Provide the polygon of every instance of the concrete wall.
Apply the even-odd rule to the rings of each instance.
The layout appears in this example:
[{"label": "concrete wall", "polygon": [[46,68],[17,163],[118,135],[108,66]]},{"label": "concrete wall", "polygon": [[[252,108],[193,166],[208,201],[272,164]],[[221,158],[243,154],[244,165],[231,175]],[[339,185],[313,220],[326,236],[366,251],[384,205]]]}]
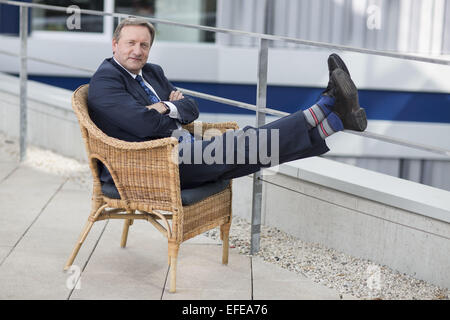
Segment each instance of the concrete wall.
[{"label": "concrete wall", "polygon": [[[321,158],[316,157],[293,162],[280,166],[278,172],[265,170],[261,219],[262,224],[278,228],[307,242],[319,243],[356,257],[363,258],[444,287],[450,288],[450,192]],[[251,190],[252,180],[249,176],[234,180],[233,205],[234,214],[251,221]]]},{"label": "concrete wall", "polygon": [[[71,106],[71,96],[72,92],[62,89],[32,81],[28,81],[28,111],[27,115],[28,129],[27,133],[28,143],[48,149],[69,157],[85,161],[86,157],[85,147],[82,141],[81,134],[77,120]],[[0,131],[13,138],[19,137],[20,131],[20,121],[19,78],[0,73]]]}]

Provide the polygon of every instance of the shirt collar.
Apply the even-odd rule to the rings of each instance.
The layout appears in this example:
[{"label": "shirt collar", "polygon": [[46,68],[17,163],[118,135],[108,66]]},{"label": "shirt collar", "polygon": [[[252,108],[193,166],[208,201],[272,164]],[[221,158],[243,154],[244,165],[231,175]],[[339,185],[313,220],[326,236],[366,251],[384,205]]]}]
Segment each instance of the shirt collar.
[{"label": "shirt collar", "polygon": [[[131,74],[129,75],[133,77],[134,80],[137,76],[137,75],[131,72],[124,67],[116,60],[114,56],[113,55],[113,60],[121,67],[129,74]],[[139,72],[139,74],[142,78],[142,68]]]}]

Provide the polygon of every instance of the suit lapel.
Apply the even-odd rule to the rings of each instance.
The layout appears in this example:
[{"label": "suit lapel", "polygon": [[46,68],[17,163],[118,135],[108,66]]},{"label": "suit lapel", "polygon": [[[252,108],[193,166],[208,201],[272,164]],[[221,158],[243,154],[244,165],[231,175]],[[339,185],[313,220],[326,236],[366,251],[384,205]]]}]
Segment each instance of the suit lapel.
[{"label": "suit lapel", "polygon": [[151,104],[150,100],[145,91],[140,85],[137,80],[133,79],[133,77],[125,70],[119,65],[115,62],[113,58],[111,58],[110,61],[118,70],[124,74],[129,84],[129,88],[130,90],[135,92],[130,92],[134,97],[140,96],[147,105]]},{"label": "suit lapel", "polygon": [[145,101],[149,104],[151,104],[151,103],[147,94],[145,91],[138,82],[138,81],[134,79],[129,75],[129,77],[133,87]]},{"label": "suit lapel", "polygon": [[159,84],[155,79],[155,78],[150,76],[149,73],[145,72],[144,73],[144,69],[142,73],[144,80],[149,83],[157,94],[157,95],[161,101],[162,99],[162,98],[161,94],[162,90]]}]

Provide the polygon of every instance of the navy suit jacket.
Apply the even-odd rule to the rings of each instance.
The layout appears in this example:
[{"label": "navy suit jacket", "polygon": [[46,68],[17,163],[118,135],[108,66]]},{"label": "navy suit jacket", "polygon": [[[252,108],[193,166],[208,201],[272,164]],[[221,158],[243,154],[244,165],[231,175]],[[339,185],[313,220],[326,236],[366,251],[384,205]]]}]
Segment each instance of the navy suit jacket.
[{"label": "navy suit jacket", "polygon": [[[111,58],[103,61],[91,79],[88,94],[88,104],[90,117],[97,126],[107,135],[124,141],[137,142],[171,136],[173,130],[177,129],[177,120],[161,114],[155,110],[150,110],[145,106],[152,105],[145,91],[136,80]],[[176,89],[166,78],[162,69],[159,65],[147,63],[142,70],[142,76],[154,89],[162,101],[169,101],[170,92]],[[183,99],[171,102],[177,107],[180,118],[178,121],[182,124],[187,124],[198,118],[199,113],[197,103],[192,98],[186,97]]]},{"label": "navy suit jacket", "polygon": [[[173,130],[177,129],[178,121],[182,124],[187,124],[198,118],[199,113],[197,103],[190,97],[171,102],[177,107],[180,119],[177,120],[161,114],[155,110],[150,110],[145,106],[152,105],[145,91],[136,80],[111,58],[104,60],[90,80],[88,95],[88,108],[91,119],[105,134],[118,139],[131,142],[138,142],[165,137],[170,137]],[[142,76],[154,89],[162,101],[169,101],[169,94],[176,89],[167,79],[161,67],[155,64],[147,63],[142,70]],[[111,175],[103,165],[99,164],[100,180],[105,183],[113,183]]]}]

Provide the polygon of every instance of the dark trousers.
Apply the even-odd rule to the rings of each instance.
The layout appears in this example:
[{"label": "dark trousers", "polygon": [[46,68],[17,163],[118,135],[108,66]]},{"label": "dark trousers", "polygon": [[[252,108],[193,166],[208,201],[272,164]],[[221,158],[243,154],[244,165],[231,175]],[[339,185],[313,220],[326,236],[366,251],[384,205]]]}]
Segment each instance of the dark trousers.
[{"label": "dark trousers", "polygon": [[[231,179],[247,175],[258,171],[262,168],[268,167],[290,161],[323,154],[329,150],[325,142],[318,133],[317,129],[309,130],[302,110],[257,128],[249,126],[230,133],[227,138],[225,134],[209,141],[197,140],[192,143],[187,143],[180,145],[180,159],[185,159],[179,165],[181,189],[192,188],[208,182],[212,182],[222,179]],[[269,152],[272,148],[272,141],[273,130],[277,130],[278,140],[278,161],[267,163],[264,158],[259,156],[261,147]],[[215,156],[218,150],[222,150],[218,161],[213,163],[198,155],[205,151]],[[238,159],[244,160],[238,163]],[[261,134],[264,129],[265,133]]]}]

